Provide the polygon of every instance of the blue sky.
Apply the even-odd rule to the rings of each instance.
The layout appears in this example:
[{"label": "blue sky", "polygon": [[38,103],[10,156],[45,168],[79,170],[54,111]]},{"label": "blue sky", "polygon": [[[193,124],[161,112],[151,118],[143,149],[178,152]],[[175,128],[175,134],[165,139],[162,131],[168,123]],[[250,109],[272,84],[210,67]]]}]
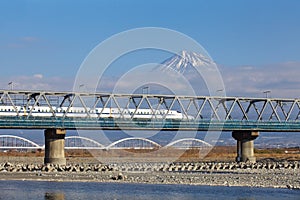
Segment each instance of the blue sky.
[{"label": "blue sky", "polygon": [[[271,78],[266,75],[269,70],[282,73],[282,68],[288,65],[287,69],[294,75],[300,72],[297,67],[300,62],[300,1],[294,0],[243,0],[231,0],[223,1],[219,0],[177,1],[158,0],[146,1],[122,0],[98,1],[90,0],[86,1],[82,0],[75,1],[63,0],[40,1],[36,0],[1,0],[0,5],[0,59],[1,75],[0,88],[7,88],[7,81],[13,80],[18,83],[20,88],[28,83],[42,82],[39,88],[54,89],[60,84],[65,84],[73,79],[83,60],[95,46],[112,35],[129,29],[141,27],[160,27],[172,29],[183,33],[193,38],[203,46],[222,69],[225,75],[235,73],[239,76],[247,76],[248,72],[240,73],[242,67],[248,66],[248,69],[253,69],[253,77],[263,73],[262,81]],[[280,85],[280,87],[267,86],[273,83],[268,82],[265,87],[253,85],[254,93],[260,90],[269,89],[281,91],[289,89],[290,85],[300,84],[296,77],[290,80],[288,72],[287,75],[275,81],[273,85]],[[241,79],[226,83],[229,87],[238,84]],[[291,71],[289,63],[294,66]],[[287,86],[282,88],[282,83]],[[291,93],[296,94],[294,89]],[[296,95],[300,94],[298,89]]]}]

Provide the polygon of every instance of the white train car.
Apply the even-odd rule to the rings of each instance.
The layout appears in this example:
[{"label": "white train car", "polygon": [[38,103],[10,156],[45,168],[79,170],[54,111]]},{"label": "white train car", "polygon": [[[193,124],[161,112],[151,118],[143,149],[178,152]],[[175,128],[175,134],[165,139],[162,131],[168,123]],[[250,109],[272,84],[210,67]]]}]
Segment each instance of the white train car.
[{"label": "white train car", "polygon": [[10,106],[0,106],[0,116],[26,116],[30,115],[34,117],[51,117],[55,115],[57,117],[78,117],[83,118],[87,117],[96,118],[120,118],[122,117],[130,119],[130,118],[139,119],[173,119],[182,120],[193,119],[193,116],[187,116],[178,111],[174,110],[161,109],[157,110],[145,109],[129,109],[107,108],[97,108],[93,109],[81,107],[70,107],[68,110],[68,107],[52,107],[52,111],[48,106],[37,106],[33,107],[31,106],[27,107],[17,106],[16,107]]},{"label": "white train car", "polygon": [[[187,117],[178,111],[174,110],[169,110],[169,111],[165,109],[156,110],[146,109],[128,109],[108,108],[103,108],[105,109],[99,108],[95,109],[91,111],[91,116],[99,117],[104,118],[119,118],[123,116],[125,118],[132,118],[145,119],[155,119],[153,118],[160,119],[187,119]],[[191,116],[189,116],[189,119],[194,118]]]},{"label": "white train car", "polygon": [[26,108],[22,106],[0,106],[0,116],[27,116],[31,114],[32,116],[41,117],[49,117],[53,116],[53,113],[52,113],[50,108],[48,107],[42,107],[38,106],[34,107],[31,106]]},{"label": "white train car", "polygon": [[20,108],[17,106],[18,107],[8,106],[0,106],[0,116],[17,116],[19,112]]}]

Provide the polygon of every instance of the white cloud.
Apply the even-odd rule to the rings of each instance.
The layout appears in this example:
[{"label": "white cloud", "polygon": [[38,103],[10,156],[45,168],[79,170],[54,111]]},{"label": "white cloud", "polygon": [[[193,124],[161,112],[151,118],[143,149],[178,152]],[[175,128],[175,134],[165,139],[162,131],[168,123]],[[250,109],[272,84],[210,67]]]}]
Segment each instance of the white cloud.
[{"label": "white cloud", "polygon": [[41,74],[36,74],[32,76],[35,78],[40,79],[44,78],[43,77],[43,75]]},{"label": "white cloud", "polygon": [[271,95],[274,97],[285,97],[300,98],[300,63],[294,62],[287,62],[283,63],[258,67],[247,67],[246,71],[244,67],[236,68],[232,68],[226,67],[222,70],[223,74],[223,79],[225,84],[226,90],[228,95],[239,96],[255,96],[253,97],[263,96],[263,91],[267,90],[271,90]]},{"label": "white cloud", "polygon": [[[270,90],[272,97],[300,98],[300,63],[294,62],[287,62],[285,63],[259,67],[251,66],[231,67],[224,67],[220,68],[225,86],[227,96],[264,97],[263,91]],[[7,84],[12,81],[14,89],[25,90],[41,90],[64,91],[71,91],[73,88],[74,80],[71,78],[67,79],[62,77],[46,77],[41,74],[35,74],[31,76],[0,77],[0,89],[10,89],[10,85]],[[123,75],[121,79],[117,77],[103,77],[99,83],[98,88],[100,92],[108,92],[112,91],[117,83],[117,90],[121,93],[131,92],[153,81],[150,77],[151,73],[140,73],[137,77],[135,73]],[[173,77],[166,78],[163,74],[155,74],[155,82],[160,82],[162,86],[171,87],[170,89],[179,92],[187,92],[189,82],[195,89],[199,89],[198,95],[207,95],[207,89],[202,79],[191,77],[188,84],[183,84],[179,82]],[[150,86],[151,92],[159,93],[162,87],[154,90],[154,87]],[[89,83],[85,83],[85,90],[88,91],[89,87]],[[143,74],[147,77],[143,78]],[[161,79],[163,81],[156,81]]]},{"label": "white cloud", "polygon": [[0,88],[3,89],[11,89],[11,85],[8,85],[9,82],[12,82],[13,89],[16,90],[42,90],[63,91],[70,91],[72,88],[73,84],[73,80],[60,77],[45,77],[41,74],[36,74],[32,76],[23,76],[5,77],[1,77],[0,82]]}]

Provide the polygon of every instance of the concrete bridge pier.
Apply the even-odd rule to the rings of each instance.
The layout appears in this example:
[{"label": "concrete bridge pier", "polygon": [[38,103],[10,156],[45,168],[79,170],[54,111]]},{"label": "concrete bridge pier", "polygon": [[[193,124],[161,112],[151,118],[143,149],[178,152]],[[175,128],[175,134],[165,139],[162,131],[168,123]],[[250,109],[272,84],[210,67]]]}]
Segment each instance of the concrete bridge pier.
[{"label": "concrete bridge pier", "polygon": [[237,154],[236,161],[239,162],[248,162],[246,161],[252,162],[256,162],[256,159],[254,155],[254,140],[259,136],[259,132],[257,131],[234,131],[232,132],[232,136],[236,141],[237,139]]},{"label": "concrete bridge pier", "polygon": [[47,129],[44,131],[45,139],[45,152],[44,163],[47,164],[47,163],[64,165],[66,164],[65,151],[64,153],[65,139],[66,130],[64,129]]}]

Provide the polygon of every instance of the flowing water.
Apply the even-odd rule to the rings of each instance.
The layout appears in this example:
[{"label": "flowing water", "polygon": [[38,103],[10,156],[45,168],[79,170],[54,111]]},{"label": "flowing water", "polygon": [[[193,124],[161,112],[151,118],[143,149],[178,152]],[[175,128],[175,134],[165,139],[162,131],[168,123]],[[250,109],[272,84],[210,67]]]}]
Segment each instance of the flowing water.
[{"label": "flowing water", "polygon": [[0,199],[43,199],[60,200],[91,199],[171,199],[179,200],[188,199],[220,199],[224,200],[228,199],[241,200],[250,200],[273,199],[277,200],[286,199],[300,199],[300,190],[265,188],[237,187],[202,186],[177,185],[141,184],[111,183],[79,182],[52,182],[30,181],[0,181]]}]

